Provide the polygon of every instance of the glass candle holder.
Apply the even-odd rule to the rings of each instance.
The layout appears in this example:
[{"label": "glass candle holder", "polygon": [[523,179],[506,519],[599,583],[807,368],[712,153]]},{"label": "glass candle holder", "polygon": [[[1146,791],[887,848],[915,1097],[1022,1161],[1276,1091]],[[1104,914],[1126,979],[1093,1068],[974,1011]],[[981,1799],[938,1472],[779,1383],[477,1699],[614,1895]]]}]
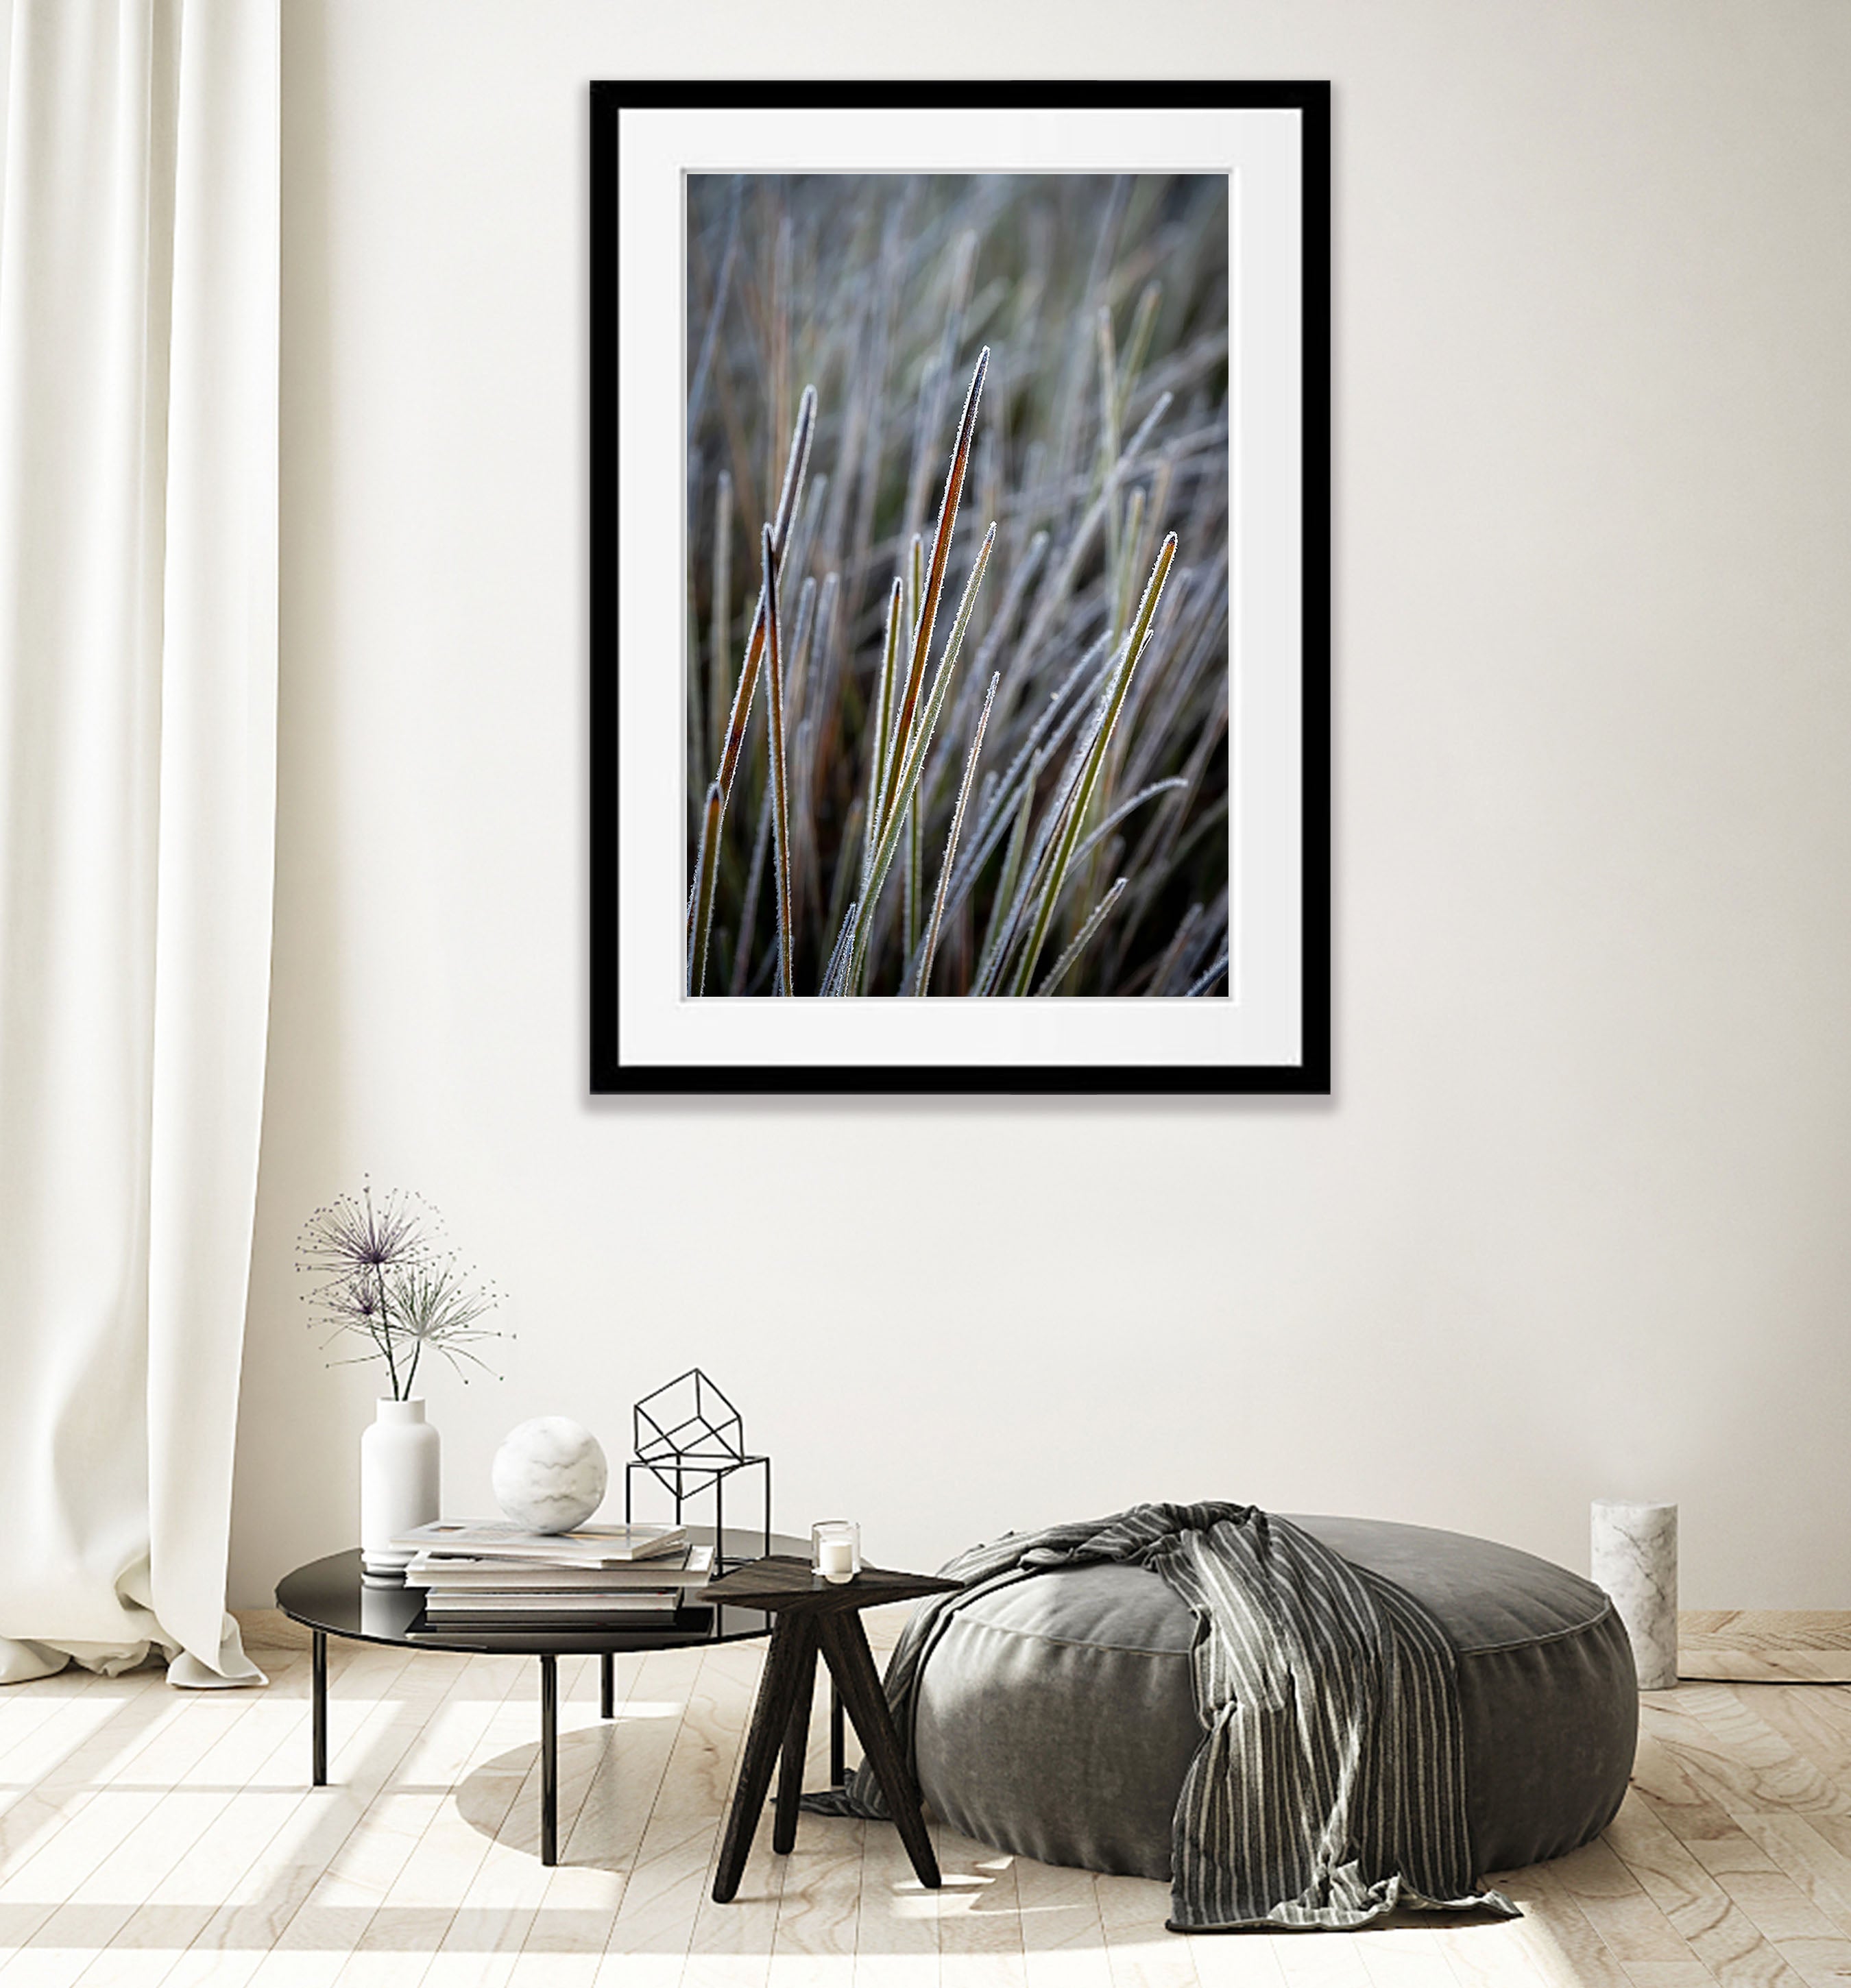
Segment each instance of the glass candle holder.
[{"label": "glass candle holder", "polygon": [[812,1565],[815,1574],[831,1584],[844,1584],[854,1579],[861,1569],[859,1524],[850,1520],[832,1520],[817,1522],[811,1528]]}]

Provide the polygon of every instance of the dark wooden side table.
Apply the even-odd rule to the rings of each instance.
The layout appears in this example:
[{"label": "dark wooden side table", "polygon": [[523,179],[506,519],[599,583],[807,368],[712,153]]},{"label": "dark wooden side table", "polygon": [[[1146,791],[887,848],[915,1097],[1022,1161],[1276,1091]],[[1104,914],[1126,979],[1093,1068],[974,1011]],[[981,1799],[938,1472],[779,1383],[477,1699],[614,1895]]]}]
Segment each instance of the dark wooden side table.
[{"label": "dark wooden side table", "polygon": [[866,1567],[849,1582],[832,1585],[814,1574],[807,1558],[779,1554],[736,1570],[704,1590],[706,1598],[731,1608],[764,1611],[775,1621],[716,1873],[712,1895],[721,1904],[735,1898],[780,1753],[783,1761],[774,1813],[773,1849],[785,1854],[794,1846],[817,1657],[821,1655],[859,1738],[915,1872],[927,1888],[939,1888],[941,1876],[922,1814],[917,1787],[895,1729],[859,1614],[865,1608],[956,1590],[957,1581]]}]

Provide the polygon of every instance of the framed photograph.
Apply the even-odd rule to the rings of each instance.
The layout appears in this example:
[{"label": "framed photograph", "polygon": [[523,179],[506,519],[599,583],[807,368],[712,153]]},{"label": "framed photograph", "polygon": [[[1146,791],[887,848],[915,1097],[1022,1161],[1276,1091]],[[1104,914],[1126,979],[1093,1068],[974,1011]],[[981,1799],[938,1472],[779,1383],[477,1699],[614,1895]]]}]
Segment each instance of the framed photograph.
[{"label": "framed photograph", "polygon": [[594,1092],[1325,1092],[1329,1088],[1328,101],[1326,83],[927,84],[594,83],[590,225],[591,1081]]}]

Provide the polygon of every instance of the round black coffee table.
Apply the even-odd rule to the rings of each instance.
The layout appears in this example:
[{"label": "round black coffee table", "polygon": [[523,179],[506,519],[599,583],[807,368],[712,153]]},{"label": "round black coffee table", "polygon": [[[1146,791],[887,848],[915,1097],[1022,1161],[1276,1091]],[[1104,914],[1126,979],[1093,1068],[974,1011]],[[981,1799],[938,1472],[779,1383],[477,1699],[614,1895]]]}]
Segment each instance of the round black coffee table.
[{"label": "round black coffee table", "polygon": [[[773,1630],[773,1616],[760,1609],[695,1604],[677,1611],[672,1622],[625,1627],[614,1617],[611,1624],[570,1629],[435,1629],[425,1626],[424,1591],[364,1575],[357,1547],[307,1564],[286,1576],[275,1591],[279,1610],[312,1631],[312,1779],[315,1787],[327,1784],[327,1637],[468,1654],[516,1654],[535,1655],[540,1665],[541,1785],[541,1861],[557,1864],[557,1658],[594,1653],[601,1658],[601,1716],[607,1719],[614,1714],[614,1657],[620,1652],[691,1647],[766,1636]],[[756,1560],[767,1551],[808,1557],[809,1541],[752,1530],[726,1530],[719,1561],[735,1565]],[[842,1743],[839,1706],[832,1719],[832,1767],[839,1781]],[[714,1529],[690,1527],[695,1543],[714,1544]]]}]

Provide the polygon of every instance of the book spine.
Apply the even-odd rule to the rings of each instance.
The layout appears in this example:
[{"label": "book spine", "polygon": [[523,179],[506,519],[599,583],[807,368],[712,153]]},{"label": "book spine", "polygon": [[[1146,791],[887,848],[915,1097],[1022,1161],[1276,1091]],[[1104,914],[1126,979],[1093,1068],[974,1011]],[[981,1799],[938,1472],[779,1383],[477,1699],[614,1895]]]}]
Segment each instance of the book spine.
[{"label": "book spine", "polygon": [[611,1602],[580,1608],[560,1608],[545,1601],[523,1598],[506,1602],[486,1601],[474,1598],[447,1602],[441,1600],[426,1604],[426,1612],[428,1615],[543,1614],[555,1616],[584,1615],[590,1617],[673,1611],[682,1604],[680,1596],[670,1593],[641,1601]]},{"label": "book spine", "polygon": [[620,1618],[595,1616],[559,1616],[540,1614],[509,1613],[476,1614],[448,1613],[425,1619],[427,1628],[540,1630],[550,1632],[597,1631],[619,1627],[629,1628],[675,1625],[678,1620],[677,1611],[669,1608],[656,1611],[632,1611]]}]

